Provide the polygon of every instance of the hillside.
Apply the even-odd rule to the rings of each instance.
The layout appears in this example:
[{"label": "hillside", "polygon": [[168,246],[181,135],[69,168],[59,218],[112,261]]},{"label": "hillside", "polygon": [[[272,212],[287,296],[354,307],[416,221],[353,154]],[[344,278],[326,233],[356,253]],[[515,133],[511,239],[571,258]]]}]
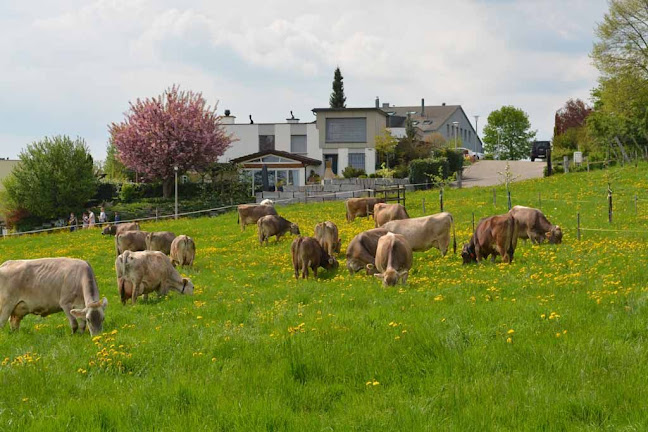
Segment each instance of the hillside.
[{"label": "hillside", "polygon": [[[171,294],[164,299],[121,306],[115,282],[113,238],[101,237],[99,230],[4,239],[0,243],[0,260],[70,255],[88,260],[95,270],[101,292],[109,299],[103,337],[71,336],[65,315],[24,318],[19,334],[0,330],[0,425],[15,430],[120,430],[488,430],[495,429],[648,428],[643,409],[648,392],[640,383],[648,373],[648,308],[646,290],[648,247],[648,164],[638,166],[527,181],[512,185],[513,204],[538,206],[565,231],[564,244],[537,246],[520,242],[513,265],[493,264],[462,266],[459,254],[442,257],[436,249],[414,255],[415,262],[407,286],[385,289],[376,278],[346,273],[342,256],[338,273],[322,271],[318,280],[294,281],[290,259],[290,238],[261,248],[253,226],[240,233],[235,212],[216,217],[142,224],[142,230],[168,230],[192,236],[198,245],[195,268],[182,271],[197,286],[194,297]],[[458,249],[471,235],[472,212],[477,218],[507,211],[502,187],[494,207],[492,187],[445,191],[445,209],[455,215]],[[278,212],[300,226],[303,234],[312,235],[315,223],[329,219],[339,226],[344,250],[354,234],[373,227],[373,221],[364,219],[346,224],[342,202],[279,207]],[[428,214],[438,212],[438,190],[407,194],[407,207],[411,217],[421,216],[423,199]],[[645,231],[624,233],[583,231],[581,242],[576,239],[576,214],[580,211],[582,228]],[[606,193],[608,179],[614,192],[614,224],[608,224]]]}]

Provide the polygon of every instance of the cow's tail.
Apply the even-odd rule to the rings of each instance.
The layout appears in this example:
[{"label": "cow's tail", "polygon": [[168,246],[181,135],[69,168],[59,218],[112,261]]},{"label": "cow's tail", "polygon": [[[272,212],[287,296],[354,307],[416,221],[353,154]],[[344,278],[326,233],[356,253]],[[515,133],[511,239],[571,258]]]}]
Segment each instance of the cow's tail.
[{"label": "cow's tail", "polygon": [[453,218],[451,214],[451,220],[453,232],[453,252],[456,256],[457,247],[456,236],[455,224]]},{"label": "cow's tail", "polygon": [[346,221],[348,222],[350,221],[349,208],[348,200],[346,200],[345,203],[346,217]]},{"label": "cow's tail", "polygon": [[510,214],[507,223],[507,237],[505,245],[507,256],[508,254],[508,262],[510,263],[512,262],[515,249],[517,241],[516,242],[517,236],[517,225],[513,217]]}]

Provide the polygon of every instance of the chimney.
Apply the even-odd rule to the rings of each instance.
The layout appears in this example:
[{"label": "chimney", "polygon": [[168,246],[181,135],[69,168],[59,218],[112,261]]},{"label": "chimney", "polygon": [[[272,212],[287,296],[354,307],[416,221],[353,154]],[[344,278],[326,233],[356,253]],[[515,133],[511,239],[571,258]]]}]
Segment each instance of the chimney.
[{"label": "chimney", "polygon": [[390,103],[382,103],[382,107],[383,109],[391,107],[389,105],[389,104]]},{"label": "chimney", "polygon": [[379,98],[380,97],[376,96],[375,103],[375,108],[379,108],[380,107],[380,103]]},{"label": "chimney", "polygon": [[299,123],[299,118],[296,118],[294,115],[292,109],[290,112],[291,117],[286,119],[287,123]]},{"label": "chimney", "polygon": [[425,116],[425,102],[423,97],[421,100],[421,116]]},{"label": "chimney", "polygon": [[444,102],[443,101],[442,106],[446,106],[446,103]]},{"label": "chimney", "polygon": [[229,109],[226,109],[224,112],[225,115],[222,118],[221,116],[221,120],[222,124],[233,124],[235,123],[235,119],[236,117],[231,115],[231,113]]}]

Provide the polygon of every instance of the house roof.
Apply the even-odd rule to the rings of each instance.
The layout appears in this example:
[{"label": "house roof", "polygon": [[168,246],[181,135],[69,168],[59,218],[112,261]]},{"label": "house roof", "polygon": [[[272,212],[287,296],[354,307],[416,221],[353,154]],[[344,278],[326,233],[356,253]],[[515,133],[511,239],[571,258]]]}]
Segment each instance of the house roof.
[{"label": "house roof", "polygon": [[309,166],[319,166],[322,162],[319,160],[296,154],[288,152],[276,150],[267,150],[259,152],[239,157],[231,160],[232,163],[242,163],[247,161],[251,159],[256,159],[268,155],[273,155],[288,159],[291,159],[302,163]]},{"label": "house roof", "polygon": [[404,127],[408,113],[414,122],[418,122],[414,125],[424,132],[429,132],[438,130],[440,126],[446,122],[457,110],[461,108],[459,105],[443,105],[439,106],[424,106],[424,114],[421,113],[421,106],[406,106],[388,107],[380,108],[395,121],[389,121],[390,127]]},{"label": "house roof", "polygon": [[387,116],[387,115],[382,109],[373,107],[359,107],[355,108],[313,108],[311,111],[315,113],[320,112],[336,112],[357,111],[373,111],[377,112],[382,115]]}]

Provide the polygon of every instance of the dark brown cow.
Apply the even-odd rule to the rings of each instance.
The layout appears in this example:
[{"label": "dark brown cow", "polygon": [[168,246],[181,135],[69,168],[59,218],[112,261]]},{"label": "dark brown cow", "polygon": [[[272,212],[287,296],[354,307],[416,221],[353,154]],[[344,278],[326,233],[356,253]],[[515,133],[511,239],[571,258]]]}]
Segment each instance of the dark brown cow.
[{"label": "dark brown cow", "polygon": [[327,221],[316,224],[314,232],[314,236],[322,246],[326,250],[328,254],[332,256],[340,252],[341,245],[341,241],[339,238],[339,232],[337,227],[332,221]]},{"label": "dark brown cow", "polygon": [[238,222],[242,231],[244,230],[246,225],[252,224],[256,224],[261,217],[268,215],[278,215],[273,205],[261,205],[247,204],[245,205],[240,205],[237,207],[238,211]]},{"label": "dark brown cow", "polygon": [[480,220],[469,243],[464,245],[462,252],[463,263],[480,262],[491,254],[491,260],[495,262],[495,257],[500,254],[503,258],[503,262],[511,264],[517,242],[517,225],[512,215],[507,214],[488,217]]},{"label": "dark brown cow", "polygon": [[269,237],[276,236],[277,243],[283,235],[289,231],[295,235],[300,235],[300,233],[298,225],[289,221],[281,216],[273,215],[262,216],[257,222],[259,243],[263,244],[264,240],[267,246]]},{"label": "dark brown cow", "polygon": [[[404,285],[406,283],[409,272],[412,265],[413,257],[412,249],[405,237],[399,234],[393,234],[391,232],[379,238],[376,254],[375,268],[380,272],[373,275],[382,280],[384,286],[392,286],[397,284],[400,279]],[[373,264],[367,264],[367,270],[373,270]]]},{"label": "dark brown cow", "polygon": [[551,224],[543,213],[538,209],[522,206],[514,206],[509,212],[514,218],[516,222],[518,230],[518,238],[529,239],[535,244],[543,243],[546,238],[552,244],[561,244],[563,233],[559,226]]},{"label": "dark brown cow", "polygon": [[292,261],[294,270],[295,278],[299,279],[300,269],[302,278],[308,278],[309,266],[313,271],[314,276],[317,277],[317,270],[320,266],[327,270],[338,268],[339,265],[336,259],[328,254],[316,239],[311,237],[299,237],[292,242],[291,247]]},{"label": "dark brown cow", "polygon": [[370,229],[355,236],[348,245],[346,252],[346,266],[351,275],[359,271],[363,268],[367,270],[367,274],[373,274],[376,270],[370,270],[366,266],[370,264],[374,265],[378,242],[381,237],[389,233],[386,229],[380,228]]},{"label": "dark brown cow", "polygon": [[374,207],[373,211],[375,223],[375,228],[380,227],[389,221],[396,220],[409,219],[409,216],[404,206],[399,204],[395,204],[377,203]]},{"label": "dark brown cow", "polygon": [[374,205],[377,203],[383,203],[385,202],[383,198],[350,198],[345,201],[346,213],[346,220],[351,222],[357,217],[363,217],[367,216],[373,212]]}]

